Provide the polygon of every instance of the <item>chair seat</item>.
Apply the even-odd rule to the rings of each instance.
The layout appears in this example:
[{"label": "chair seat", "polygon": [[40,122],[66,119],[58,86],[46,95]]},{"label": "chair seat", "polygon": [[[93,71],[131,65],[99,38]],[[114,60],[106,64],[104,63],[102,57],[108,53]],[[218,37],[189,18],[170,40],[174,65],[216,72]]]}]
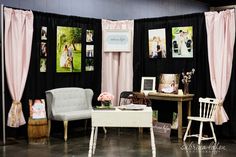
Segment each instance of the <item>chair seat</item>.
[{"label": "chair seat", "polygon": [[188,116],[187,119],[190,120],[198,121],[207,122],[214,122],[214,119],[207,118],[201,117]]},{"label": "chair seat", "polygon": [[73,111],[61,113],[56,113],[53,117],[54,120],[64,121],[68,120],[69,121],[78,120],[87,119],[91,118],[91,110],[82,110],[80,111]]}]

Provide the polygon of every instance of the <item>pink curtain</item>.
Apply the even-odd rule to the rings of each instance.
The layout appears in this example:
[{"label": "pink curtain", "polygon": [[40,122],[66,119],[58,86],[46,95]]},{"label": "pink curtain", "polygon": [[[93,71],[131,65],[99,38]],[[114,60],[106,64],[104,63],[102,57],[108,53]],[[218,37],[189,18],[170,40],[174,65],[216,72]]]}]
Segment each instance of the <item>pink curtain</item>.
[{"label": "pink curtain", "polygon": [[[121,92],[124,91],[132,91],[133,89],[133,32],[134,24],[133,20],[116,21],[102,20],[102,30],[104,35],[104,31],[109,30],[129,30],[131,33],[131,41],[130,45],[131,47],[131,51],[129,52],[106,52],[102,51],[102,73],[101,90],[102,92],[106,91],[114,95],[113,105],[115,106],[118,105],[119,97]],[[103,48],[104,50],[104,45]]]},{"label": "pink curtain", "polygon": [[10,8],[4,8],[5,22],[5,63],[8,86],[11,96],[13,100],[10,110],[8,114],[8,120],[7,125],[11,127],[18,127],[25,124],[25,120],[23,115],[21,102],[20,102],[24,89],[29,67],[31,52],[32,39],[33,31],[33,13],[30,11],[15,10]]},{"label": "pink curtain", "polygon": [[217,125],[221,125],[229,119],[223,107],[223,103],[228,90],[229,84],[230,82],[232,65],[235,34],[235,10],[225,10],[227,11],[215,12],[206,12],[205,15],[206,25],[207,31],[208,51],[208,55],[210,72],[211,84],[216,98],[222,102],[217,109],[215,117],[215,122]]}]

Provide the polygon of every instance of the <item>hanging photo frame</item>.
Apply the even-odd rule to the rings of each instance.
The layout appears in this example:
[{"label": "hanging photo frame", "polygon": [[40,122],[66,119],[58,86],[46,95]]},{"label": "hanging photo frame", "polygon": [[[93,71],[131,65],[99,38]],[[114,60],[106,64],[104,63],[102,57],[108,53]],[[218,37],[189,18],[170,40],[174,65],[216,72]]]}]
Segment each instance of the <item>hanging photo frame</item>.
[{"label": "hanging photo frame", "polygon": [[166,32],[165,28],[160,28],[162,29],[152,29],[148,30],[148,37],[149,49],[148,54],[149,58],[166,58]]},{"label": "hanging photo frame", "polygon": [[73,27],[57,26],[57,38],[56,65],[56,72],[63,72],[61,73],[68,72],[81,72],[82,62],[82,56],[81,54],[82,50],[82,46],[81,42],[82,38],[82,28],[77,27]]},{"label": "hanging photo frame", "polygon": [[172,27],[172,58],[193,58],[193,27],[191,26],[187,26],[183,27]]}]

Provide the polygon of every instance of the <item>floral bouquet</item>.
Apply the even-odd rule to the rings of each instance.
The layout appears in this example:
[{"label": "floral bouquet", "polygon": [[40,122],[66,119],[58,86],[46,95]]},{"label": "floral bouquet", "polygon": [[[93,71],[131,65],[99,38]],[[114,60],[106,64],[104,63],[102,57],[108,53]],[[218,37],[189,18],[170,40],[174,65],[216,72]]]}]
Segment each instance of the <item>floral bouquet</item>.
[{"label": "floral bouquet", "polygon": [[103,106],[110,106],[111,104],[111,102],[114,98],[115,97],[111,94],[107,92],[103,92],[98,96],[97,100],[100,101],[101,101]]},{"label": "floral bouquet", "polygon": [[183,71],[182,73],[183,79],[182,77],[182,82],[184,85],[184,94],[188,94],[189,92],[188,86],[191,81],[192,75],[193,75],[195,71],[194,67],[191,71],[184,73]]}]

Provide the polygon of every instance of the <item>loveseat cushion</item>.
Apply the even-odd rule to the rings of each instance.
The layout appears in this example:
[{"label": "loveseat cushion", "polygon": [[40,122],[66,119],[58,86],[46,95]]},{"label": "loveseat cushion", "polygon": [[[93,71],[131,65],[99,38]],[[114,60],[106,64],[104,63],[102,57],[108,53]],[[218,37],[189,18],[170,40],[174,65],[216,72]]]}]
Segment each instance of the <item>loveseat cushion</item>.
[{"label": "loveseat cushion", "polygon": [[76,120],[87,119],[91,118],[91,110],[81,110],[79,111],[74,111],[59,113],[54,114],[53,119],[55,120],[62,121],[66,120],[71,121]]}]

